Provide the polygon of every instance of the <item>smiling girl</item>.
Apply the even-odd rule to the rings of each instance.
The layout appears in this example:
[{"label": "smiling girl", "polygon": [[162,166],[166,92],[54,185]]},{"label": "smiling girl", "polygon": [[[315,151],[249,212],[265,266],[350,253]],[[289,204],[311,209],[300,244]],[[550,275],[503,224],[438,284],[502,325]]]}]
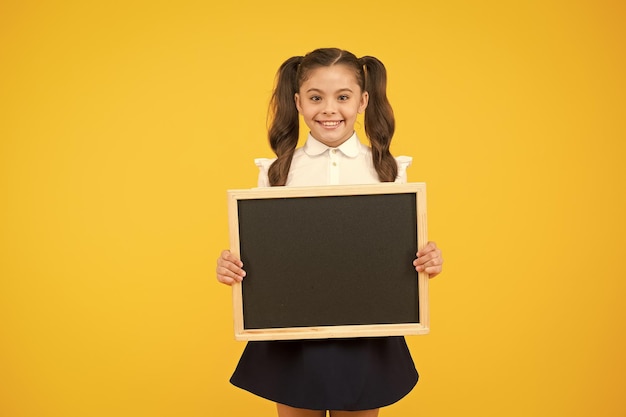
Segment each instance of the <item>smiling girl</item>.
[{"label": "smiling girl", "polygon": [[[394,114],[386,96],[386,69],[378,59],[370,56],[359,58],[347,51],[334,48],[324,48],[286,60],[278,70],[276,86],[271,100],[269,142],[277,158],[271,159],[260,158],[255,161],[260,170],[258,186],[297,186],[363,184],[382,182],[406,182],[406,170],[413,160],[409,157],[392,157],[389,147],[395,128]],[[278,415],[282,417],[324,417],[328,409],[331,416],[376,417],[380,408],[396,402],[410,392],[417,382],[418,376],[404,337],[376,337],[372,338],[248,342],[231,380],[234,385],[277,403]],[[226,249],[218,258],[216,271],[218,281],[230,285],[245,278],[242,262]],[[430,242],[416,254],[413,264],[417,272],[426,272],[432,278],[441,272],[443,262],[440,251],[434,242]],[[359,113],[364,113],[365,130],[370,146],[361,143],[353,129]],[[297,148],[300,116],[310,130],[304,146]]]}]

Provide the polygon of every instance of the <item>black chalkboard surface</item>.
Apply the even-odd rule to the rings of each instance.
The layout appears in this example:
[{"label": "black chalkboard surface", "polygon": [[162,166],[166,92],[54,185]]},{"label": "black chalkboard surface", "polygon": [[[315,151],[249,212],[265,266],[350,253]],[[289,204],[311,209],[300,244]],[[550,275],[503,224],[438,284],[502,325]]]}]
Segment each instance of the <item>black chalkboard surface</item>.
[{"label": "black chalkboard surface", "polygon": [[235,337],[239,340],[266,340],[423,334],[428,332],[428,276],[415,272],[412,263],[419,246],[426,243],[426,218],[425,183],[346,186],[302,187],[278,187],[228,191],[231,251],[241,258],[247,274],[243,282],[233,286]]}]

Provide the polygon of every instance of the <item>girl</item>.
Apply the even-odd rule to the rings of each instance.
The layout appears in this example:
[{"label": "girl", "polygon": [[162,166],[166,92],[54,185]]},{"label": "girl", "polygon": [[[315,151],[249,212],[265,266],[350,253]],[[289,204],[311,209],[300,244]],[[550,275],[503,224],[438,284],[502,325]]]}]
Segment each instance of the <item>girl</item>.
[{"label": "girl", "polygon": [[[386,96],[386,69],[378,59],[370,56],[359,58],[347,51],[333,48],[324,48],[286,60],[279,69],[270,107],[269,142],[277,158],[255,160],[260,170],[258,186],[300,186],[338,184],[361,184],[381,182],[406,182],[406,169],[412,161],[409,157],[392,157],[389,148],[395,126],[393,112]],[[394,403],[407,394],[417,382],[418,375],[403,337],[379,337],[375,338],[248,342],[231,380],[231,384],[276,402],[279,417],[324,417],[328,409],[331,416],[376,417],[379,408]],[[226,249],[217,260],[217,280],[228,286],[245,278],[242,262]],[[415,255],[413,263],[416,271],[428,273],[431,279],[442,271],[442,253],[432,241]],[[358,115],[364,112],[365,131],[371,147],[361,144],[353,129]],[[305,145],[297,149],[300,115],[310,130]]]}]

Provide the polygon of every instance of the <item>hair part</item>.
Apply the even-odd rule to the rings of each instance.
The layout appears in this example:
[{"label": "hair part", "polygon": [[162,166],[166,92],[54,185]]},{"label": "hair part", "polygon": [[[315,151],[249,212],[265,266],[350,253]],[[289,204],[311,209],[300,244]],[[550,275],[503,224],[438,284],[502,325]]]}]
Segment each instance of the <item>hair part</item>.
[{"label": "hair part", "polygon": [[294,101],[295,95],[314,69],[336,65],[343,65],[353,70],[358,84],[363,92],[369,92],[369,101],[364,117],[365,131],[371,146],[373,163],[381,182],[394,182],[397,176],[397,162],[390,152],[390,145],[395,129],[395,118],[386,94],[387,77],[385,68],[381,61],[371,56],[357,57],[350,52],[336,48],[319,48],[303,56],[295,56],[288,59],[279,67],[276,76],[276,83],[270,102],[268,138],[272,149],[278,158],[271,164],[268,174],[270,185],[281,186],[286,184],[292,158],[298,142],[299,132],[299,114]]}]

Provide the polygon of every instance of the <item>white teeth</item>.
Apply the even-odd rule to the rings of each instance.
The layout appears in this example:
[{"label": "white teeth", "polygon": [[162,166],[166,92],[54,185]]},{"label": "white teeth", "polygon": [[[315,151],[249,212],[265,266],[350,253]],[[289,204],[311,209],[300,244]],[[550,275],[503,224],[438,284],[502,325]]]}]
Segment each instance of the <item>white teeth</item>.
[{"label": "white teeth", "polygon": [[341,122],[337,121],[328,121],[324,122],[321,122],[323,126],[331,127],[334,126],[336,126]]}]

